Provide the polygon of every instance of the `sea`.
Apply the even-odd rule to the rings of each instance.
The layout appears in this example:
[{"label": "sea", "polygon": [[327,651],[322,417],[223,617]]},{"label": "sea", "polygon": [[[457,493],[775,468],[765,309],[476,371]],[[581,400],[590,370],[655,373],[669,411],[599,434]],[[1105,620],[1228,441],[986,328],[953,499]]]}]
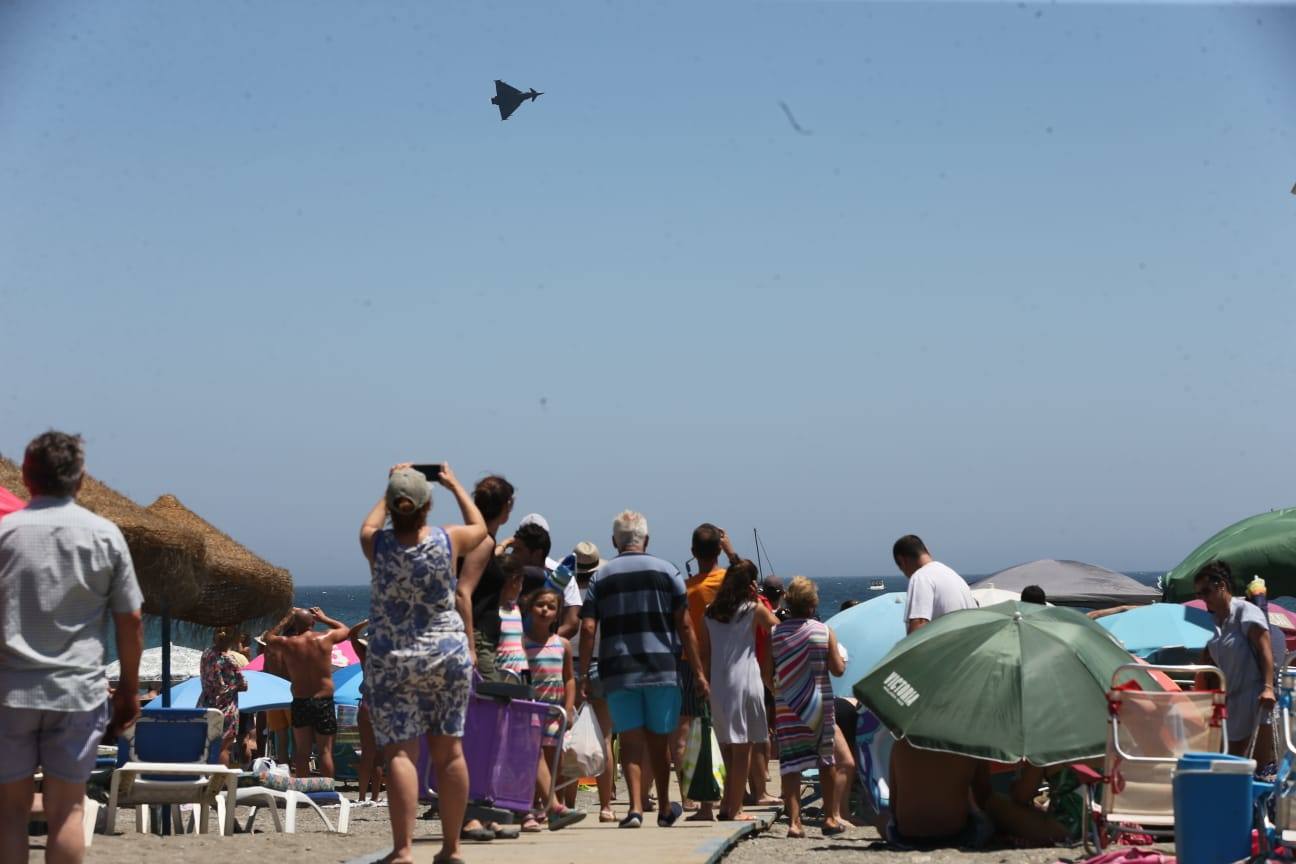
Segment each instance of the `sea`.
[{"label": "sea", "polygon": [[[368,584],[354,585],[296,586],[295,605],[304,608],[319,607],[335,619],[351,625],[369,616],[370,588]],[[825,577],[815,579],[820,595],[819,615],[825,621],[838,612],[845,601],[852,600],[864,601],[881,593],[905,591],[907,580],[902,574],[873,577]],[[210,643],[210,631],[188,631],[181,626],[173,629],[172,644],[202,649]],[[146,625],[145,648],[156,647],[161,644],[161,630],[159,621],[149,620]],[[1144,584],[1155,585],[1163,571],[1150,572],[1132,572],[1126,574]],[[969,584],[984,579],[984,575],[964,574]]]}]

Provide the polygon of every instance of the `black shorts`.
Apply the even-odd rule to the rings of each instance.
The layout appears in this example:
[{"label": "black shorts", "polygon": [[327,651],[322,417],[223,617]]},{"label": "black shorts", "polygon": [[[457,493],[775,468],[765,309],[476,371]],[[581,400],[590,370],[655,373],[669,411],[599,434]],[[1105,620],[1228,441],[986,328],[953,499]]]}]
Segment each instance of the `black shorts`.
[{"label": "black shorts", "polygon": [[293,729],[310,727],[319,735],[331,736],[336,734],[338,729],[335,705],[332,696],[327,697],[293,698],[291,705],[291,720]]}]

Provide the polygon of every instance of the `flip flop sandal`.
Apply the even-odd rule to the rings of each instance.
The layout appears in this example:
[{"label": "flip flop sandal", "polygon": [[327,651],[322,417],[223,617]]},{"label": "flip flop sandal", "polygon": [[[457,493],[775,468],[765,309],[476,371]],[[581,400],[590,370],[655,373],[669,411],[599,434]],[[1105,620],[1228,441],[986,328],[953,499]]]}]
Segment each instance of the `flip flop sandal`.
[{"label": "flip flop sandal", "polygon": [[522,823],[520,831],[526,833],[538,833],[542,831],[543,827],[537,819],[532,815],[528,814]]},{"label": "flip flop sandal", "polygon": [[833,827],[824,826],[821,830],[823,836],[827,837],[836,836],[844,833],[847,831],[847,827],[843,824],[838,824],[835,828]]},{"label": "flip flop sandal", "polygon": [[510,840],[514,840],[520,837],[521,830],[519,826],[513,825],[501,825],[492,823],[491,829],[494,833],[496,839]]},{"label": "flip flop sandal", "polygon": [[599,816],[599,823],[609,823],[617,821],[617,819],[613,810],[609,808],[600,809]]},{"label": "flip flop sandal", "polygon": [[465,840],[475,842],[488,842],[495,839],[495,832],[488,828],[481,827],[472,829],[466,828],[461,829],[461,840]]},{"label": "flip flop sandal", "polygon": [[548,827],[550,831],[556,831],[581,821],[587,817],[585,812],[569,808],[564,808],[563,810],[550,812],[548,815]]}]

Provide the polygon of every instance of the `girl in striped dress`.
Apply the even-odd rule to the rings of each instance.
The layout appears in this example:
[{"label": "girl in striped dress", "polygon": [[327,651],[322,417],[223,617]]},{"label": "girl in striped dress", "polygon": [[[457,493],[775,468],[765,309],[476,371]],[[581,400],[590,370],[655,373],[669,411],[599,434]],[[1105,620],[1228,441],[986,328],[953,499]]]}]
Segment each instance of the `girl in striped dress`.
[{"label": "girl in striped dress", "polygon": [[528,672],[528,659],[523,647],[523,620],[518,598],[523,582],[523,567],[510,556],[505,556],[500,567],[505,579],[500,591],[499,618],[500,622],[499,636],[496,649],[495,667],[497,671],[506,671],[516,676],[518,681],[523,680]]},{"label": "girl in striped dress", "polygon": [[791,616],[774,629],[771,639],[773,674],[775,682],[776,726],[783,796],[789,821],[788,838],[805,837],[800,815],[800,773],[818,767],[824,806],[823,835],[832,836],[847,830],[838,819],[837,790],[834,763],[835,715],[833,697],[828,675],[841,676],[845,670],[845,663],[838,652],[836,637],[832,630],[815,618],[818,601],[816,585],[804,576],[796,576],[786,591],[786,604]]},{"label": "girl in striped dress", "polygon": [[[521,604],[527,616],[523,646],[530,674],[531,686],[536,700],[563,706],[569,725],[574,719],[575,682],[573,677],[570,641],[553,633],[563,599],[557,590],[545,587],[530,592]],[[550,767],[562,742],[559,738],[560,721],[554,719],[547,723],[543,735],[541,752],[537,773],[536,802],[541,811],[527,815],[522,825],[522,831],[533,832],[543,830],[540,821],[547,809],[548,830],[558,830],[583,819],[586,814],[558,803],[555,792],[557,778],[550,776]]]}]

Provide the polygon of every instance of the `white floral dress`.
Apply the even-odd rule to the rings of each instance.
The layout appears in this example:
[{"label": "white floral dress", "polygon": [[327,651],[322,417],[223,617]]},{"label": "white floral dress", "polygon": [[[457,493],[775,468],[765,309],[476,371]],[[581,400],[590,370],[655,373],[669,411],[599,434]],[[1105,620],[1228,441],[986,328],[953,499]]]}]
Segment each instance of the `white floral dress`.
[{"label": "white floral dress", "polygon": [[454,606],[456,583],[450,539],[444,530],[436,526],[418,545],[406,547],[398,543],[391,529],[378,532],[374,538],[369,639],[362,689],[379,746],[414,740],[426,734],[462,737],[473,669],[463,623]]}]

